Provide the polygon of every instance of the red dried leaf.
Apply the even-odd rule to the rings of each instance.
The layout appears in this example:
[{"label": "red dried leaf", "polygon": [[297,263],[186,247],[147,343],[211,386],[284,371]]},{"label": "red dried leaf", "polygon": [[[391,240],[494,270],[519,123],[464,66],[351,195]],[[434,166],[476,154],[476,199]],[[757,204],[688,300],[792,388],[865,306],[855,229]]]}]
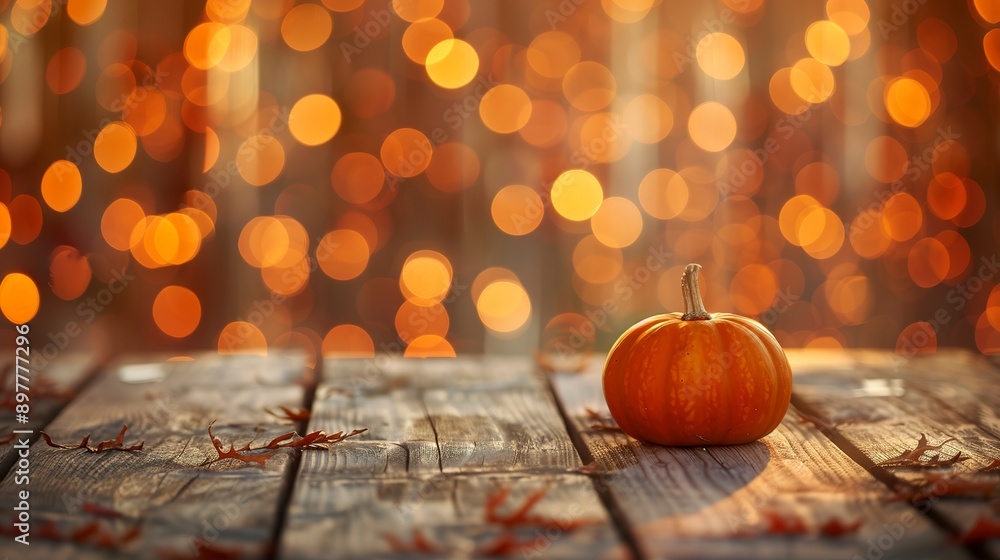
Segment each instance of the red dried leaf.
[{"label": "red dried leaf", "polygon": [[860,519],[853,523],[848,524],[837,518],[832,518],[819,527],[820,533],[825,536],[838,537],[856,534],[861,528],[864,522]]},{"label": "red dried leaf", "polygon": [[144,446],[144,442],[134,445],[126,447],[123,443],[124,435],[128,428],[128,425],[123,425],[116,439],[103,441],[98,443],[97,447],[89,446],[90,434],[83,438],[80,444],[74,445],[57,444],[53,442],[51,438],[46,432],[42,431],[41,434],[46,443],[52,447],[62,449],[85,449],[90,452],[95,453],[114,450],[133,452],[142,450]]},{"label": "red dried leaf", "polygon": [[994,519],[986,515],[982,515],[977,520],[969,529],[957,537],[958,542],[965,544],[982,542],[989,539],[1000,538],[1000,519]]},{"label": "red dried leaf", "polygon": [[[475,551],[475,555],[480,556],[499,557],[512,555],[516,553],[523,552],[525,548],[539,550],[547,544],[543,536],[534,537],[523,541],[518,539],[514,533],[506,531],[497,536],[495,541],[486,544]],[[530,555],[522,554],[526,557]]]},{"label": "red dried leaf", "polygon": [[311,417],[311,411],[308,409],[292,409],[282,406],[277,407],[280,412],[278,412],[265,408],[265,412],[280,419],[293,421],[296,422],[309,420]]},{"label": "red dried leaf", "polygon": [[989,465],[976,472],[983,473],[1000,473],[1000,459],[996,459]]},{"label": "red dried leaf", "polygon": [[569,532],[590,525],[599,524],[600,520],[587,519],[564,521],[531,514],[530,511],[544,498],[548,489],[543,487],[531,493],[520,506],[508,515],[502,515],[496,510],[506,502],[510,490],[506,487],[501,487],[498,491],[487,497],[485,504],[486,514],[485,512],[486,522],[498,525],[508,529],[520,527],[533,527],[565,531]]},{"label": "red dried leaf", "polygon": [[949,466],[968,459],[962,456],[961,450],[950,458],[942,460],[940,454],[931,456],[926,460],[922,460],[924,453],[928,451],[939,450],[946,444],[956,439],[950,438],[935,445],[928,444],[926,434],[922,434],[916,445],[912,450],[905,450],[895,457],[876,463],[878,467],[902,467],[935,468]]},{"label": "red dried leaf", "polygon": [[222,442],[212,434],[212,427],[216,421],[214,421],[208,425],[208,433],[218,456],[215,460],[208,462],[214,462],[226,459],[234,459],[246,463],[256,464],[263,467],[267,460],[272,457],[275,453],[248,455],[242,454],[242,451],[249,451],[249,446],[238,451],[231,443],[228,451],[224,450]]},{"label": "red dried leaf", "polygon": [[225,459],[234,459],[246,463],[253,463],[263,467],[267,460],[273,457],[276,453],[260,453],[249,455],[243,453],[266,450],[274,451],[285,448],[314,449],[326,449],[333,444],[366,432],[367,428],[357,429],[345,435],[343,431],[334,434],[327,434],[321,430],[312,432],[298,439],[294,439],[297,435],[294,431],[279,435],[263,446],[257,447],[252,447],[253,440],[237,450],[231,443],[228,451],[224,449],[222,442],[212,434],[213,421],[208,427],[209,436],[218,455],[216,459],[208,461],[204,464],[211,463]]},{"label": "red dried leaf", "polygon": [[443,555],[443,549],[425,537],[419,529],[414,529],[410,542],[405,542],[392,534],[384,534],[383,537],[388,543],[393,552],[403,554],[426,554]]},{"label": "red dried leaf", "polygon": [[116,518],[125,517],[122,513],[114,509],[105,507],[95,503],[89,502],[84,502],[81,507],[83,512],[93,515],[103,517]]},{"label": "red dried leaf", "polygon": [[239,560],[241,555],[239,550],[221,547],[213,544],[200,538],[195,538],[193,554],[189,552],[181,552],[173,550],[157,550],[157,556],[162,560]]},{"label": "red dried leaf", "polygon": [[606,419],[594,409],[589,407],[585,407],[585,411],[587,416],[593,423],[588,426],[590,429],[598,431],[620,431],[619,426],[610,418]]}]

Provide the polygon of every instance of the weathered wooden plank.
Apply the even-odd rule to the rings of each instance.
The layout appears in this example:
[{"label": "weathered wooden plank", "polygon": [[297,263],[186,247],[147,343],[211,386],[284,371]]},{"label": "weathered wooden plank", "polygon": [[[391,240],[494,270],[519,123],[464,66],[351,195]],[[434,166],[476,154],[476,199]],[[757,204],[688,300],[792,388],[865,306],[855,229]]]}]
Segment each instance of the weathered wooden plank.
[{"label": "weathered wooden plank", "polygon": [[[648,557],[699,558],[855,557],[916,558],[967,557],[962,549],[951,544],[946,535],[905,503],[892,501],[889,491],[809,424],[798,421],[791,413],[774,433],[755,443],[740,446],[701,448],[674,448],[643,444],[618,431],[594,429],[587,408],[609,417],[601,389],[599,365],[582,374],[557,373],[552,377],[553,385],[576,438],[606,473],[599,478],[598,487],[605,490],[616,515],[623,520],[642,553]],[[800,535],[776,535],[775,519],[802,523]],[[849,526],[858,524],[857,530],[838,536],[825,535],[824,526],[838,521]]]},{"label": "weathered wooden plank", "polygon": [[318,387],[310,429],[336,431],[358,427],[369,427],[368,433],[333,447],[329,453],[305,455],[302,475],[373,476],[397,476],[443,472],[505,471],[558,472],[580,466],[581,462],[543,380],[535,374],[531,360],[524,358],[465,358],[454,360],[389,360],[372,369],[375,360],[337,360],[326,363],[323,383]]},{"label": "weathered wooden plank", "polygon": [[[404,551],[415,557],[418,551],[405,549],[422,537],[428,544],[422,551],[432,557],[480,557],[505,539],[509,539],[509,556],[528,559],[629,558],[628,550],[620,542],[590,480],[582,475],[492,474],[464,475],[440,474],[432,477],[357,479],[314,477],[298,480],[292,498],[285,529],[279,543],[279,558],[299,559],[354,558],[399,558]],[[510,492],[496,513],[508,517],[540,489],[546,493],[528,513],[552,522],[536,519],[522,526],[507,528],[486,518],[486,501],[504,488]]]},{"label": "weathered wooden plank", "polygon": [[[941,446],[924,454],[925,461],[936,455],[944,461],[961,452],[963,460],[954,464],[931,469],[903,466],[875,466],[872,471],[892,486],[904,482],[918,486],[933,486],[935,495],[928,505],[931,515],[955,535],[965,533],[978,519],[995,515],[984,494],[1000,495],[1000,486],[995,475],[978,472],[1000,457],[1000,439],[996,436],[995,410],[989,410],[990,402],[1000,402],[999,387],[986,381],[987,370],[974,357],[945,353],[941,358],[904,360],[888,352],[849,352],[846,357],[855,365],[797,370],[794,393],[796,402],[820,419],[828,433],[839,436],[874,464],[889,461],[903,452],[914,448],[922,436],[927,435],[927,443]],[[997,547],[995,542],[985,547]]]},{"label": "weathered wooden plank", "polygon": [[[17,438],[26,439],[32,442],[37,438],[38,431],[42,430],[75,395],[77,390],[93,372],[97,365],[93,356],[88,354],[70,353],[61,356],[47,366],[43,372],[30,372],[29,395],[30,400],[29,421],[26,425],[15,421],[14,380],[14,369],[12,360],[0,365],[4,398],[4,402],[10,406],[2,407],[3,417],[0,421],[0,439],[7,440],[14,437],[13,430],[32,430],[34,434],[20,434]],[[0,442],[0,476],[5,475],[16,460],[16,456],[12,453],[15,440]]]},{"label": "weathered wooden plank", "polygon": [[[71,532],[101,519],[104,529],[119,537],[136,528],[139,536],[117,548],[122,557],[145,558],[175,554],[191,555],[202,542],[220,549],[238,551],[241,558],[259,558],[268,555],[280,511],[281,497],[289,481],[292,451],[282,450],[262,468],[229,460],[202,466],[205,461],[216,456],[206,430],[210,421],[218,420],[214,432],[223,442],[244,443],[257,431],[259,441],[292,429],[263,411],[264,406],[303,406],[303,388],[298,383],[305,369],[301,356],[283,355],[263,357],[206,355],[182,362],[121,363],[106,370],[50,424],[46,431],[59,443],[74,443],[91,433],[91,442],[113,439],[123,424],[130,426],[124,442],[145,441],[142,452],[89,453],[84,450],[58,450],[40,442],[30,447],[31,546],[13,545],[10,537],[4,538],[2,553],[16,552],[19,558],[78,558],[107,556],[107,551],[70,541]],[[24,488],[8,475],[0,485],[0,503],[14,503],[15,492]],[[41,534],[49,522],[61,536],[54,542]],[[102,519],[100,507],[117,512],[114,518]]]},{"label": "weathered wooden plank", "polygon": [[482,522],[487,494],[507,485],[511,490],[510,503],[518,504],[537,488],[550,489],[533,514],[568,519],[594,518],[600,524],[574,531],[556,530],[551,537],[533,543],[536,527],[520,527],[511,534],[517,541],[510,553],[527,557],[577,558],[587,556],[618,558],[626,553],[588,477],[566,472],[582,464],[544,380],[536,375],[530,359],[466,358],[454,360],[343,360],[326,362],[323,383],[318,387],[309,430],[336,431],[367,426],[369,432],[331,447],[329,452],[304,454],[279,546],[282,558],[383,557],[392,553],[391,538],[411,542],[414,528],[440,546],[437,555],[481,553],[502,534],[500,527]]}]

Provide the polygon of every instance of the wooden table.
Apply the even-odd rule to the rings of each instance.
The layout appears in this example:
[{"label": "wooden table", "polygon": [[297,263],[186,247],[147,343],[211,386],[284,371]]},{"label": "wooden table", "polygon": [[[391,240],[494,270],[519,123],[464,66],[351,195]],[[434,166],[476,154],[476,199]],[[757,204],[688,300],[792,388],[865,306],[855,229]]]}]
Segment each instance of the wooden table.
[{"label": "wooden table", "polygon": [[[1000,370],[986,358],[963,351],[949,350],[905,361],[883,351],[789,351],[796,377],[792,408],[777,431],[752,445],[708,448],[671,448],[643,445],[610,426],[601,391],[599,358],[583,371],[542,374],[528,358],[464,358],[449,360],[368,359],[327,361],[316,384],[300,356],[198,356],[192,361],[168,361],[163,357],[127,358],[99,368],[85,356],[64,357],[40,376],[50,380],[44,394],[34,396],[30,425],[12,427],[33,429],[28,487],[17,482],[13,441],[0,446],[0,502],[10,515],[20,490],[30,489],[30,547],[15,543],[9,522],[0,538],[0,556],[12,558],[391,558],[402,557],[635,558],[1000,558]],[[365,427],[369,431],[321,450],[280,449],[262,464],[219,457],[206,428],[214,421],[213,433],[225,446],[262,445],[283,432],[339,431]],[[59,444],[113,440],[125,423],[124,446],[143,441],[142,451],[58,449],[38,439],[42,428]],[[914,448],[923,434],[931,447],[914,464],[893,466],[893,459]],[[309,421],[282,420],[264,410],[311,408]]]}]

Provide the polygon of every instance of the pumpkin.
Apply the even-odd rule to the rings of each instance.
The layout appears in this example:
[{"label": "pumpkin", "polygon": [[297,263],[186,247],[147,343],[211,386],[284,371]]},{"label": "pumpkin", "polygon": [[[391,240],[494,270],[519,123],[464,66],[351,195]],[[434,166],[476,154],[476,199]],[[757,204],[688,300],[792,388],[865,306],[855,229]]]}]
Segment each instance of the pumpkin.
[{"label": "pumpkin", "polygon": [[777,340],[763,325],[749,318],[727,313],[708,314],[702,301],[698,280],[699,264],[689,264],[683,273],[681,284],[686,309],[684,313],[661,314],[646,319],[629,328],[617,341],[610,352],[604,368],[603,389],[611,415],[626,434],[643,441],[665,445],[685,446],[728,445],[752,442],[772,432],[782,420],[790,403],[792,380],[789,363]]}]

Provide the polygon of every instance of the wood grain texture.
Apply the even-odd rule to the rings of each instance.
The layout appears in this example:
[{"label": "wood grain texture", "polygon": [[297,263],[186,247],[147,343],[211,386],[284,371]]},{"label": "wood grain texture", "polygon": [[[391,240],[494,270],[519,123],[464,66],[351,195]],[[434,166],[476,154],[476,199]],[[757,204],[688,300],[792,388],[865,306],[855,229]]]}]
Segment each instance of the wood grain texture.
[{"label": "wood grain texture", "polygon": [[[1000,498],[1000,481],[995,474],[977,473],[1000,457],[1000,439],[997,435],[996,407],[1000,400],[1000,384],[989,381],[993,373],[981,358],[965,351],[947,351],[938,356],[904,359],[889,352],[854,351],[846,353],[840,365],[798,367],[795,382],[795,398],[827,425],[826,432],[842,437],[872,463],[864,465],[890,485],[904,487],[901,483],[933,488],[936,495],[925,503],[940,524],[956,535],[964,534],[981,517],[997,517],[986,497]],[[938,455],[944,461],[961,452],[963,460],[952,465],[938,468],[922,468],[903,466],[871,466],[891,459],[908,450],[912,450],[924,434],[931,445],[943,444],[940,448],[924,453],[924,461]],[[998,543],[995,539],[983,547],[996,550]]]},{"label": "wood grain texture", "polygon": [[347,360],[327,362],[322,383],[318,389],[309,429],[340,430],[367,426],[367,433],[332,447],[328,453],[305,453],[296,481],[280,543],[282,558],[378,558],[392,555],[391,537],[410,542],[415,528],[441,548],[437,553],[463,557],[483,551],[501,535],[501,528],[483,523],[485,496],[505,486],[511,488],[510,504],[519,505],[534,489],[549,488],[534,514],[575,519],[594,519],[599,524],[574,531],[557,531],[543,542],[534,543],[536,527],[522,527],[513,534],[518,543],[511,553],[525,558],[621,558],[627,554],[588,477],[566,472],[582,464],[544,380],[536,375],[530,359],[464,358],[449,360]]},{"label": "wood grain texture", "polygon": [[342,360],[328,362],[316,397],[310,429],[333,431],[367,426],[369,432],[333,447],[327,455],[310,454],[305,456],[301,476],[397,476],[430,474],[440,472],[561,472],[581,465],[579,457],[566,431],[565,425],[542,379],[535,375],[532,362],[524,358],[465,358],[456,360]]},{"label": "wood grain texture", "polygon": [[[63,537],[97,519],[90,504],[117,511],[122,517],[102,521],[114,535],[122,535],[134,527],[141,529],[140,537],[119,549],[120,558],[147,558],[195,552],[196,539],[239,552],[241,558],[259,558],[268,555],[278,518],[282,492],[289,480],[292,450],[281,451],[262,468],[229,460],[203,466],[205,460],[216,456],[206,430],[208,423],[217,419],[215,433],[223,442],[241,445],[260,430],[259,441],[293,429],[263,411],[263,407],[303,405],[303,388],[297,384],[304,371],[304,361],[299,355],[245,356],[220,357],[208,354],[186,362],[165,362],[158,358],[145,363],[121,362],[102,373],[46,430],[57,443],[77,443],[85,434],[92,434],[91,442],[114,438],[123,424],[129,425],[125,443],[146,442],[143,451],[90,453],[80,449],[58,450],[40,442],[31,447],[30,495],[32,518],[32,546],[16,548],[17,558],[79,558],[107,556],[107,552],[90,546],[41,538],[42,524],[52,522]],[[0,503],[11,504],[19,487],[9,475],[0,484]],[[10,553],[11,539],[5,538],[0,553]]]},{"label": "wood grain texture", "polygon": [[[30,420],[28,424],[16,423],[14,407],[2,409],[3,417],[0,421],[0,437],[5,439],[12,434],[12,430],[33,430],[33,435],[21,434],[18,439],[27,439],[33,443],[38,437],[38,432],[43,429],[75,395],[77,390],[94,371],[97,365],[93,357],[87,354],[69,353],[61,356],[46,367],[44,372],[31,372],[29,385],[34,390],[29,390]],[[16,456],[12,453],[15,441],[0,444],[0,476],[5,475],[16,460]],[[13,395],[15,376],[15,372],[12,360],[0,365],[0,371],[3,375],[2,383],[6,394]]]},{"label": "wood grain texture", "polygon": [[[589,408],[608,418],[600,383],[600,366],[582,374],[555,374],[551,380],[576,437],[604,472],[597,485],[606,491],[616,516],[624,520],[640,551],[650,558],[777,558],[781,557],[866,558],[871,550],[881,558],[966,558],[964,551],[952,545],[944,534],[905,503],[890,501],[889,491],[809,424],[801,422],[791,412],[775,432],[755,443],[739,446],[704,448],[672,448],[643,444],[617,430],[596,430],[585,409]],[[773,535],[771,517],[803,522],[805,535]],[[820,527],[834,520],[860,526],[857,532],[838,537],[822,536]]]},{"label": "wood grain texture", "polygon": [[[279,544],[279,558],[300,559],[421,557],[393,546],[393,540],[409,546],[419,533],[432,546],[425,557],[452,558],[480,557],[506,533],[515,539],[509,553],[511,557],[532,559],[629,558],[629,552],[620,542],[590,480],[582,475],[492,474],[464,475],[440,474],[428,477],[365,479],[346,479],[315,477],[299,480],[294,491],[286,527]],[[498,513],[510,515],[535,491],[548,490],[530,513],[555,521],[555,526],[531,525],[509,529],[485,520],[486,499],[505,487],[510,493]],[[587,523],[573,530],[573,523]]]}]

